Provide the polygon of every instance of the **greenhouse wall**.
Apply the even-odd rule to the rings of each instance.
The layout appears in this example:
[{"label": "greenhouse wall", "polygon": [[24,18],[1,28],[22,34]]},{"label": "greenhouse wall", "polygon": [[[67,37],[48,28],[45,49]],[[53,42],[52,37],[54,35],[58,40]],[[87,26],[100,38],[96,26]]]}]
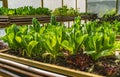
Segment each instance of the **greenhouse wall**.
[{"label": "greenhouse wall", "polygon": [[81,12],[86,12],[86,0],[77,0],[77,7],[80,11]]},{"label": "greenhouse wall", "polygon": [[[43,0],[43,6],[48,8],[52,10],[56,9],[54,8],[62,7],[62,5],[66,5],[70,8],[71,7],[72,7],[79,10],[81,12],[85,12],[86,8],[86,2],[85,1],[87,0],[63,0],[63,4],[62,4],[62,0]],[[40,7],[42,6],[41,0],[8,0],[8,8],[16,8],[26,6]]]},{"label": "greenhouse wall", "polygon": [[48,9],[54,10],[55,8],[62,7],[62,0],[44,0],[43,5],[45,7],[50,8]]},{"label": "greenhouse wall", "polygon": [[40,7],[41,3],[41,0],[8,0],[8,8],[16,8],[24,6],[31,6],[36,7]]},{"label": "greenhouse wall", "polygon": [[67,5],[69,8],[72,7],[75,9],[75,0],[70,0],[72,1],[68,0],[63,0],[63,5]]},{"label": "greenhouse wall", "polygon": [[[87,4],[88,8],[87,7],[87,12],[97,13],[100,17],[109,12],[112,10],[115,10],[116,8],[116,0],[87,0]],[[119,0],[119,4],[120,3],[120,0]],[[118,10],[119,12],[119,9]],[[120,6],[120,5],[119,5],[119,6]]]}]

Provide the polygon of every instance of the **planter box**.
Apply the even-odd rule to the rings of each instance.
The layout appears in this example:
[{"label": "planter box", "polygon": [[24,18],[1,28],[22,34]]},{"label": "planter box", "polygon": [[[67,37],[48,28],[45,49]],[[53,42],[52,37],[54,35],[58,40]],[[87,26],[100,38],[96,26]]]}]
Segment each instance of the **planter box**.
[{"label": "planter box", "polygon": [[[41,23],[49,23],[50,21],[50,16],[46,16],[34,15],[28,15],[24,16],[0,16],[0,26],[4,26],[2,27],[7,26],[13,24],[23,25],[30,24],[32,23],[32,19],[34,18],[39,19],[37,20]],[[74,18],[78,16],[56,16],[56,21],[59,22],[72,21],[74,21]],[[84,14],[80,15],[82,20],[95,20],[97,18],[97,14]]]},{"label": "planter box", "polygon": [[[80,71],[76,70],[63,67],[54,65],[53,64],[49,64],[36,61],[32,60],[19,57],[13,56],[8,54],[2,53],[0,53],[0,58],[11,60],[17,62],[28,65],[39,68],[40,69],[41,69],[53,72],[65,75],[75,77],[103,77],[105,76],[101,76],[93,74]],[[0,51],[3,52],[5,51]]]},{"label": "planter box", "polygon": [[9,16],[0,16],[0,27],[4,27],[10,24],[9,20]]}]

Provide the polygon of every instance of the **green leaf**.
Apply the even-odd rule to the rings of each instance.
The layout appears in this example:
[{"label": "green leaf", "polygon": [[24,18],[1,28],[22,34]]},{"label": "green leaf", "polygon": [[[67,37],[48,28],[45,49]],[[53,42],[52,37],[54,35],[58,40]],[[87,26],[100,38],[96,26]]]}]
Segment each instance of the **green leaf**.
[{"label": "green leaf", "polygon": [[71,51],[72,54],[73,52],[73,46],[70,44],[72,43],[70,43],[66,40],[64,40],[61,45],[66,49],[70,51]]},{"label": "green leaf", "polygon": [[109,49],[107,50],[105,50],[100,52],[96,54],[95,55],[95,60],[96,60],[101,57],[106,56],[113,55],[113,51]]},{"label": "green leaf", "polygon": [[36,20],[38,19],[34,18],[32,20],[32,24],[35,31],[38,32],[39,32],[39,31],[41,27],[40,26],[40,22]]},{"label": "green leaf", "polygon": [[15,40],[19,43],[23,42],[22,41],[22,40],[20,36],[15,36]]},{"label": "green leaf", "polygon": [[45,52],[47,53],[43,53],[42,56],[44,58],[50,55],[50,56],[54,57],[53,56],[51,53]]},{"label": "green leaf", "polygon": [[13,43],[14,39],[14,35],[15,37],[14,33],[10,33],[8,36],[8,38],[9,42]]},{"label": "green leaf", "polygon": [[96,53],[95,49],[94,51],[87,51],[83,52],[89,55],[95,54]]},{"label": "green leaf", "polygon": [[31,56],[31,54],[34,48],[38,43],[37,41],[32,41],[28,44],[27,49],[28,51],[27,52],[28,56]]}]

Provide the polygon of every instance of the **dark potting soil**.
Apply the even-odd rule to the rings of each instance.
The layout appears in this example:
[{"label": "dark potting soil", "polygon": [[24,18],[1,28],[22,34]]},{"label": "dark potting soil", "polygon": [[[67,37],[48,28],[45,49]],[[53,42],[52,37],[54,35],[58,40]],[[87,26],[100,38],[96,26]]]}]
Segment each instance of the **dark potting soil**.
[{"label": "dark potting soil", "polygon": [[5,43],[1,42],[0,43],[0,50],[4,49],[8,47]]}]

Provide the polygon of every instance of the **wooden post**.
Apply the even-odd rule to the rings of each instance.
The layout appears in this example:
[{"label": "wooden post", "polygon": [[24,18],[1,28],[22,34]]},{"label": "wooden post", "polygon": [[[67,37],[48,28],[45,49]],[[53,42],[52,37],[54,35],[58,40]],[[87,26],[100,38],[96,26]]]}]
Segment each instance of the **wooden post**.
[{"label": "wooden post", "polygon": [[[85,0],[85,11],[87,14],[87,7],[88,9],[87,4],[87,0]],[[86,23],[87,21],[85,18],[84,22]]]},{"label": "wooden post", "polygon": [[118,0],[116,0],[116,15],[118,12],[118,8],[119,10],[118,4]]},{"label": "wooden post", "polygon": [[41,0],[41,7],[43,8],[44,7],[44,3],[43,0]]},{"label": "wooden post", "polygon": [[62,8],[64,5],[64,1],[62,0]]},{"label": "wooden post", "polygon": [[8,7],[8,1],[6,0],[2,0],[3,2],[3,7]]},{"label": "wooden post", "polygon": [[85,11],[87,14],[87,7],[88,9],[87,4],[87,0],[84,1],[86,1],[85,4],[86,4],[85,7]]},{"label": "wooden post", "polygon": [[75,2],[75,9],[77,10],[78,9],[77,6],[77,0]]}]

